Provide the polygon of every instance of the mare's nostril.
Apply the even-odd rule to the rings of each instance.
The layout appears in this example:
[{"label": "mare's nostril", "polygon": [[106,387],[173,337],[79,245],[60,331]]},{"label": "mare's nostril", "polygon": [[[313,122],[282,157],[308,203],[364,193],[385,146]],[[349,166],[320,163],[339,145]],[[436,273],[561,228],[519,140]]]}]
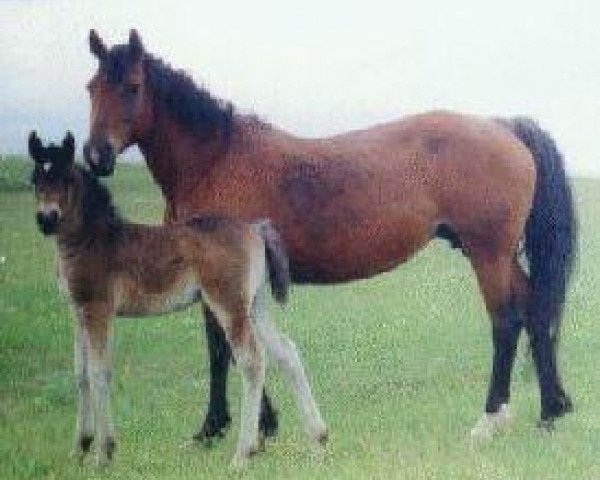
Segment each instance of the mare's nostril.
[{"label": "mare's nostril", "polygon": [[89,142],[84,145],[83,151],[84,157],[88,163],[94,166],[99,166],[100,156],[98,152],[97,149],[90,147]]}]

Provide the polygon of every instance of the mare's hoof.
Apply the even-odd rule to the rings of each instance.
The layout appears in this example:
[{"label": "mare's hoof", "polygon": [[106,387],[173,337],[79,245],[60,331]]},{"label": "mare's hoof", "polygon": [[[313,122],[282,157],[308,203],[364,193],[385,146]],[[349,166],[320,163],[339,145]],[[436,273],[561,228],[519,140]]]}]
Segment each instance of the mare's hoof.
[{"label": "mare's hoof", "polygon": [[552,419],[547,419],[543,420],[539,420],[537,424],[537,426],[543,434],[551,434],[555,431],[555,427],[554,420]]},{"label": "mare's hoof", "polygon": [[573,403],[571,399],[568,395],[564,394],[559,394],[543,402],[542,421],[555,419],[561,417],[566,414],[572,412],[574,408]]},{"label": "mare's hoof", "polygon": [[509,427],[512,419],[508,408],[508,404],[502,404],[497,412],[493,413],[484,413],[482,416],[470,432],[470,436],[472,440],[487,440],[504,431]]},{"label": "mare's hoof", "polygon": [[200,430],[192,436],[193,441],[210,445],[213,439],[220,439],[224,437],[228,430],[231,422],[229,415],[222,416],[207,416]]}]

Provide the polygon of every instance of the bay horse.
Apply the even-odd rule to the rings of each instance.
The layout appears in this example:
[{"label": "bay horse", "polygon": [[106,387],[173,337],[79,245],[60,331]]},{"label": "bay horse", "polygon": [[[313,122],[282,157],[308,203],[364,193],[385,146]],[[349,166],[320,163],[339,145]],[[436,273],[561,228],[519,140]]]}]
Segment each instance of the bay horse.
[{"label": "bay horse", "polygon": [[113,206],[109,192],[93,175],[74,163],[75,141],[69,132],[60,146],[44,146],[33,131],[29,138],[29,151],[35,165],[32,177],[37,201],[37,223],[42,233],[56,236],[60,278],[71,304],[75,327],[75,367],[79,397],[74,452],[80,460],[89,451],[95,435],[97,440],[97,462],[102,467],[109,462],[115,448],[114,429],[109,406],[109,390],[112,371],[110,353],[113,316],[143,316],[163,314],[200,302],[209,307],[224,332],[242,376],[243,384],[240,434],[233,462],[233,467],[242,468],[259,443],[259,413],[265,375],[264,349],[273,356],[290,380],[309,435],[321,444],[327,439],[327,431],[310,389],[300,358],[292,342],[278,331],[268,315],[266,281],[270,281],[273,295],[278,302],[285,302],[290,281],[287,256],[281,239],[268,220],[251,224],[218,216],[193,217],[183,222],[160,226],[152,226],[129,223],[120,217]]},{"label": "bay horse", "polygon": [[[318,139],[299,138],[248,115],[237,114],[231,103],[217,98],[186,75],[145,50],[138,32],[131,29],[128,42],[108,48],[95,30],[90,31],[89,47],[99,66],[88,85],[91,101],[89,138],[83,150],[86,161],[97,175],[111,175],[118,153],[136,143],[166,201],[164,219],[167,224],[200,213],[217,212],[241,219],[271,218],[288,248],[293,283],[329,284],[367,278],[405,262],[435,237],[446,238],[466,256],[474,271],[492,324],[493,354],[491,377],[484,413],[471,432],[475,436],[487,436],[502,428],[508,416],[510,380],[519,335],[524,327],[528,334],[540,389],[541,406],[540,425],[551,428],[554,419],[573,409],[559,376],[555,351],[566,293],[576,254],[577,229],[571,190],[565,173],[563,159],[552,138],[528,117],[503,120],[439,111],[412,116],[366,129]],[[199,440],[221,434],[229,423],[226,395],[226,382],[230,353],[211,309],[205,310],[211,372],[210,397],[207,416],[194,438]],[[260,426],[266,435],[273,434],[277,424],[274,409],[265,393]],[[518,260],[523,250],[527,262]]]}]

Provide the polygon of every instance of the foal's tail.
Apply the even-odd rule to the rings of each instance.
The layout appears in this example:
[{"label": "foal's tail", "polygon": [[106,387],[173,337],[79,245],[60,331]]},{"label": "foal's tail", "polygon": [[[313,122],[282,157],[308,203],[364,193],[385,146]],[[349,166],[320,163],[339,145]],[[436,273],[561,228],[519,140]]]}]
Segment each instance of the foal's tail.
[{"label": "foal's tail", "polygon": [[539,321],[547,321],[553,343],[557,344],[560,333],[562,311],[568,285],[576,256],[577,225],[571,189],[565,174],[563,158],[549,134],[540,128],[536,122],[528,118],[517,117],[508,122],[514,133],[528,148],[534,157],[537,174],[533,205],[525,229],[525,253],[529,263],[529,274],[532,293],[529,309],[532,317]]},{"label": "foal's tail", "polygon": [[277,231],[273,226],[270,220],[266,219],[255,223],[256,228],[265,243],[265,247],[267,264],[272,293],[275,299],[280,303],[285,303],[287,300],[289,288],[291,281],[288,258],[283,240]]}]

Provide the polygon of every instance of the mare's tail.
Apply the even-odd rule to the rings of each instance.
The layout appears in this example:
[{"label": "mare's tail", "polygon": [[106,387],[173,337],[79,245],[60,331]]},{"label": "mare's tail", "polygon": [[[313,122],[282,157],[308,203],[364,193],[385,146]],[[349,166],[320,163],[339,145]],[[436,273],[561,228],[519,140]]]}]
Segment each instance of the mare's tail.
[{"label": "mare's tail", "polygon": [[525,252],[529,265],[529,276],[532,293],[529,312],[532,317],[547,323],[554,346],[559,339],[563,306],[576,255],[577,233],[577,225],[571,189],[565,173],[563,158],[550,135],[539,127],[538,123],[528,118],[518,117],[505,122],[531,152],[535,161],[537,176],[532,208],[525,229]]}]

